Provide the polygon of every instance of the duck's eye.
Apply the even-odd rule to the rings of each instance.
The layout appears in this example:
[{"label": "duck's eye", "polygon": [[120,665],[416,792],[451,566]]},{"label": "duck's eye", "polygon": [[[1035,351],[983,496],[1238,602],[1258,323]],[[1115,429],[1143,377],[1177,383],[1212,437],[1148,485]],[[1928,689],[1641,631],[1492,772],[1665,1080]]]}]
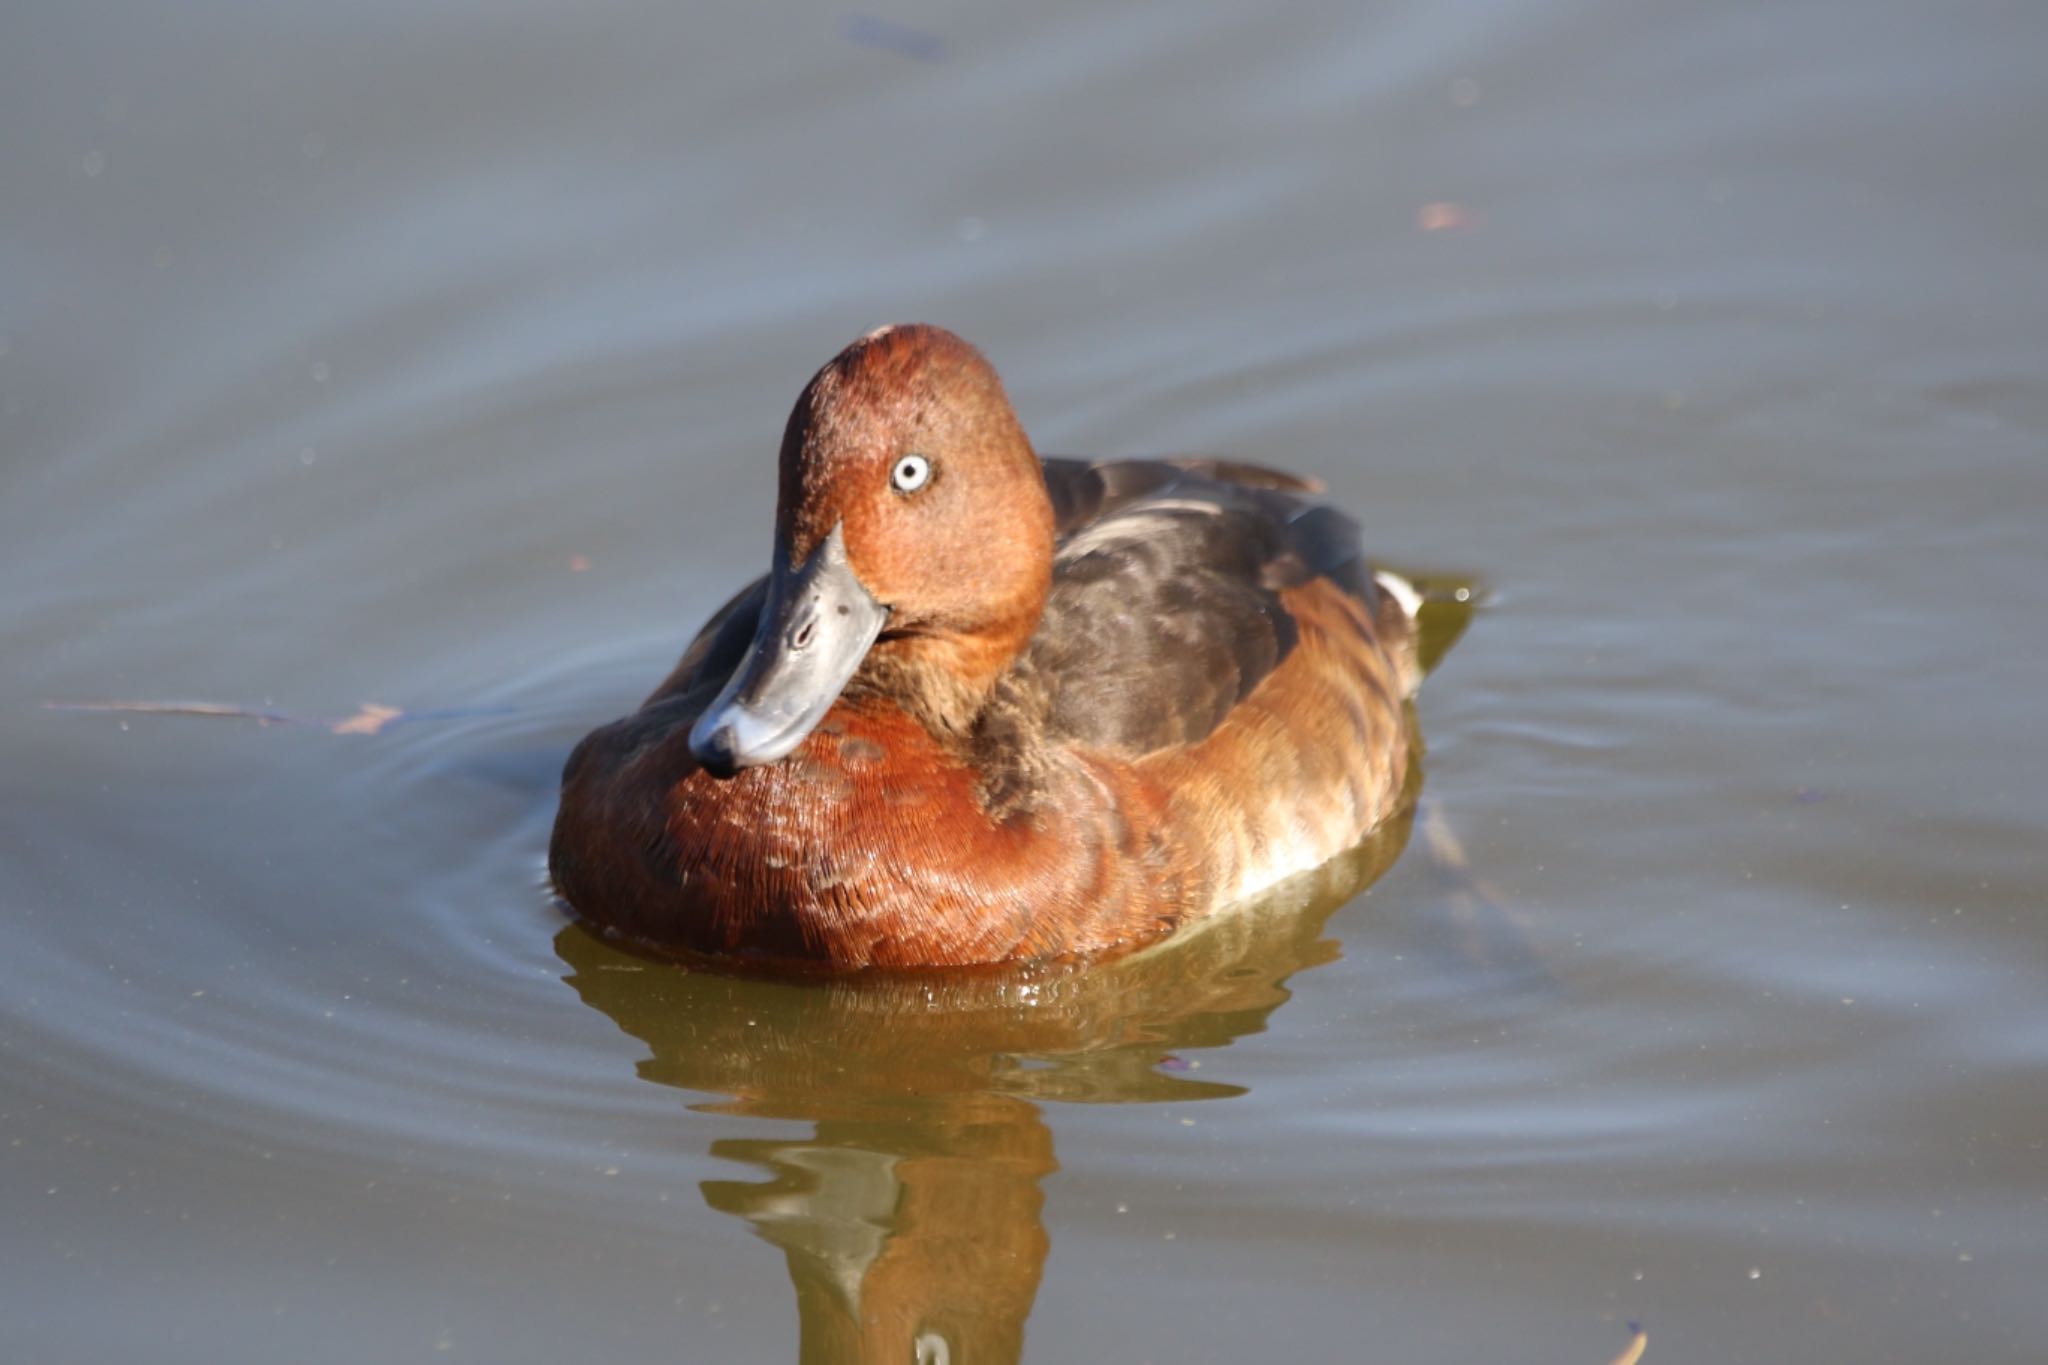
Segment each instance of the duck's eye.
[{"label": "duck's eye", "polygon": [[901,492],[910,493],[918,491],[928,482],[931,472],[930,462],[924,457],[916,454],[908,454],[901,457],[894,465],[891,475],[891,481],[894,488]]}]

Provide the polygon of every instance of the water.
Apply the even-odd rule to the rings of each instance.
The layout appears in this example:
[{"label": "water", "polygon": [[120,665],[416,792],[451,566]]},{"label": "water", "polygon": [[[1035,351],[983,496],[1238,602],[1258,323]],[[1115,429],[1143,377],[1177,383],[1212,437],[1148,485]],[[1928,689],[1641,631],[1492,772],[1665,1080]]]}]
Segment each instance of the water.
[{"label": "water", "polygon": [[[17,6],[0,47],[0,1010],[0,1356],[23,1361],[858,1359],[856,1307],[886,1358],[1219,1361],[1273,1357],[1604,1362],[1644,1323],[1650,1362],[2038,1361],[2048,1350],[2048,880],[2041,679],[2048,674],[2048,192],[2043,15],[2027,4],[1457,4],[767,12],[536,2],[512,6]],[[1091,972],[828,990],[680,975],[615,954],[563,922],[538,888],[555,771],[577,736],[635,703],[710,609],[765,563],[774,443],[795,390],[843,342],[883,320],[948,323],[989,352],[1044,450],[1231,452],[1320,474],[1398,565],[1478,575],[1493,597],[1422,694],[1426,814],[1363,856],[1396,863],[1365,891],[1307,885],[1217,934]],[[205,700],[332,720],[379,701],[408,716],[368,736],[288,723],[45,709],[48,700]]]}]

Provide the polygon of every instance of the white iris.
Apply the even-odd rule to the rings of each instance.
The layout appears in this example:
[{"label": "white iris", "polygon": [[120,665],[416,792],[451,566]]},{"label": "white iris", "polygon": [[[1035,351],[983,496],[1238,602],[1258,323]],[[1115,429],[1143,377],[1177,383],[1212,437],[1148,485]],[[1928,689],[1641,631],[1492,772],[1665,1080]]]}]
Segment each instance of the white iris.
[{"label": "white iris", "polygon": [[930,476],[930,466],[925,457],[915,454],[908,454],[899,459],[893,468],[891,477],[893,486],[899,491],[907,493],[916,491],[925,485]]}]

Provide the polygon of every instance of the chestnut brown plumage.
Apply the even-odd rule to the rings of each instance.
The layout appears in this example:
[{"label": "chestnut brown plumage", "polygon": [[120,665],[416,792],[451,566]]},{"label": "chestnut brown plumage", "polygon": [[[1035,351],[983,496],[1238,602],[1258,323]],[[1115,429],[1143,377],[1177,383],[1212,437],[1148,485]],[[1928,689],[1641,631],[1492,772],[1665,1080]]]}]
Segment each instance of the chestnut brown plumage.
[{"label": "chestnut brown plumage", "polygon": [[[549,860],[556,886],[578,916],[651,948],[827,966],[946,966],[1097,953],[1145,941],[1350,848],[1396,808],[1408,759],[1403,707],[1416,682],[1413,619],[1364,565],[1354,524],[1289,474],[1217,461],[1039,461],[985,359],[941,328],[907,325],[870,334],[823,368],[799,397],[781,446],[776,563],[805,565],[838,531],[848,567],[887,618],[829,711],[786,756],[717,776],[692,751],[691,728],[754,651],[794,647],[757,630],[770,590],[758,581],[717,613],[639,712],[591,734],[569,759]],[[920,480],[906,491],[891,474],[914,455]]]}]

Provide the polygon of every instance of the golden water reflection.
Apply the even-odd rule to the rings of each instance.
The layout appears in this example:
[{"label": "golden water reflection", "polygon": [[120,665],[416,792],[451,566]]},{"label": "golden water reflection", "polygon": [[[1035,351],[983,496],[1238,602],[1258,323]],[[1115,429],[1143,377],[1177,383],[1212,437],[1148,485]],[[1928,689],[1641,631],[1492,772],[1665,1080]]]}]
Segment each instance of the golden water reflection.
[{"label": "golden water reflection", "polygon": [[637,1072],[652,1082],[719,1097],[696,1107],[706,1111],[812,1123],[809,1137],[731,1137],[714,1142],[711,1154],[755,1167],[760,1178],[705,1181],[702,1192],[711,1208],[742,1217],[786,1255],[800,1318],[803,1362],[1016,1361],[1049,1247],[1039,1182],[1058,1165],[1040,1101],[1126,1103],[1232,1097],[1242,1088],[1201,1079],[1184,1056],[1258,1032],[1288,995],[1287,978],[1338,955],[1321,929],[1331,913],[1390,865],[1407,840],[1410,819],[1404,814],[1346,857],[1194,932],[1122,959],[1085,966],[786,982],[688,970],[627,955],[571,925],[555,941],[577,994],[649,1049]]}]

